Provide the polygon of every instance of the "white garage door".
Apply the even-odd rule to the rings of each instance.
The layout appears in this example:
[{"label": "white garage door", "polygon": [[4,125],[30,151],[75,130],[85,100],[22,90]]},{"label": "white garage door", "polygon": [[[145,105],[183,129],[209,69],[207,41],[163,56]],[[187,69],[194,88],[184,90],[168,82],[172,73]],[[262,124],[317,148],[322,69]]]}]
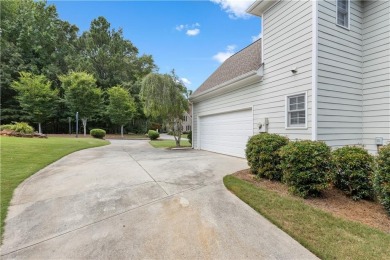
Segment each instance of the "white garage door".
[{"label": "white garage door", "polygon": [[242,111],[238,111],[221,114],[200,117],[200,136],[199,145],[200,149],[225,154],[240,157],[245,157],[245,148],[249,137],[253,135],[253,119],[252,110],[244,110]]}]

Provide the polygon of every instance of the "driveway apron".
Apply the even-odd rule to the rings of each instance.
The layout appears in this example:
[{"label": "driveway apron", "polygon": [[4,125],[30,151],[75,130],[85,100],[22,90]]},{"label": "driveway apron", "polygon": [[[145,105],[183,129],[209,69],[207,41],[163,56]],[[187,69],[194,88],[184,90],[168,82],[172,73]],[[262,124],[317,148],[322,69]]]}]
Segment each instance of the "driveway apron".
[{"label": "driveway apron", "polygon": [[154,149],[145,141],[112,140],[111,145],[80,151],[67,156],[43,169],[22,183],[15,191],[7,217],[1,255],[2,259],[26,258],[34,259],[71,258],[102,259],[315,259],[315,256],[224,188],[222,180],[223,176],[248,167],[245,160],[204,151]]}]

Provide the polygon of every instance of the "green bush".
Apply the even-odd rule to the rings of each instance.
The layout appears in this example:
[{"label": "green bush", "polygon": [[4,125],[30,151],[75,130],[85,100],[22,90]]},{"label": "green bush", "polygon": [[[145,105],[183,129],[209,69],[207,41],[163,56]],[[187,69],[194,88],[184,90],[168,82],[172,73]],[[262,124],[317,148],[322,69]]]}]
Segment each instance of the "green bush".
[{"label": "green bush", "polygon": [[11,129],[12,130],[19,133],[24,134],[32,134],[34,132],[34,128],[27,123],[25,122],[14,122]]},{"label": "green bush", "polygon": [[289,140],[285,137],[276,134],[262,133],[251,137],[248,142],[246,148],[246,157],[251,170],[253,174],[258,174],[259,177],[263,177],[274,180],[281,180],[282,174],[280,167],[280,159],[279,152],[280,148],[288,144]]},{"label": "green bush", "polygon": [[374,179],[374,188],[379,200],[384,207],[390,215],[390,143],[381,149],[380,150],[376,159],[376,167]]},{"label": "green bush", "polygon": [[334,166],[334,172],[332,177],[333,183],[335,186],[349,196],[352,196],[352,200],[358,200],[366,198],[373,198],[372,176],[373,174],[373,156],[370,155],[367,150],[361,147],[346,146],[333,151],[332,155]]},{"label": "green bush", "polygon": [[187,135],[188,142],[191,144],[192,144],[192,131],[189,131]]},{"label": "green bush", "polygon": [[90,131],[90,135],[95,138],[102,139],[105,137],[106,133],[106,131],[102,129],[91,129]]},{"label": "green bush", "polygon": [[331,149],[324,142],[316,141],[310,141],[307,140],[303,141],[298,141],[290,142],[285,146],[280,149],[281,163],[281,168],[283,172],[282,180],[289,186],[289,191],[304,198],[311,196],[318,196],[322,190],[327,187],[330,174],[332,168],[331,157]]},{"label": "green bush", "polygon": [[158,132],[153,130],[149,130],[148,132],[148,136],[150,139],[151,140],[155,140],[159,138],[160,136]]},{"label": "green bush", "polygon": [[12,124],[8,124],[6,125],[0,125],[0,131],[5,130],[13,130],[13,125]]}]

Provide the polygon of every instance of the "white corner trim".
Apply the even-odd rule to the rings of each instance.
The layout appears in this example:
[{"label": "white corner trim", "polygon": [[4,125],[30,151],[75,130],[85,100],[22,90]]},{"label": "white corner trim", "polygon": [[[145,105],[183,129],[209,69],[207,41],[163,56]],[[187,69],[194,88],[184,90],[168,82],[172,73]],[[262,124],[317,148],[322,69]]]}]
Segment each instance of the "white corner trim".
[{"label": "white corner trim", "polygon": [[235,89],[238,89],[238,87],[245,87],[251,84],[253,84],[260,81],[261,77],[257,74],[257,70],[254,70],[247,73],[237,77],[230,80],[198,94],[194,96],[190,96],[190,101],[195,103],[212,97],[226,93]]},{"label": "white corner trim", "polygon": [[192,147],[193,150],[194,148],[194,144],[193,140],[194,140],[193,136],[194,130],[193,132],[194,128],[194,107],[192,102],[190,102],[192,107],[191,112],[191,121],[192,119],[191,125],[192,141],[191,147]]},{"label": "white corner trim", "polygon": [[197,134],[196,132],[197,136],[197,145],[196,149],[199,150],[201,149],[200,131],[201,131],[200,122],[200,118],[201,117],[197,116]]},{"label": "white corner trim", "polygon": [[311,105],[312,113],[312,117],[311,121],[312,125],[311,127],[312,135],[311,139],[316,142],[317,138],[317,112],[318,95],[317,91],[318,87],[318,0],[313,0],[312,3],[312,94],[311,92],[312,100],[312,107]]}]

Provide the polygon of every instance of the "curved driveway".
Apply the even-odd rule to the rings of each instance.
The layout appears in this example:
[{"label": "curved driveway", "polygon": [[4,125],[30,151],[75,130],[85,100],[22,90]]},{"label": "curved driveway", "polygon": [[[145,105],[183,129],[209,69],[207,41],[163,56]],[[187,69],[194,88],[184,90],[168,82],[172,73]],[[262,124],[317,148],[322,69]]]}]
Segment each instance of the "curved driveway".
[{"label": "curved driveway", "polygon": [[111,145],[80,151],[67,156],[47,167],[31,177],[17,188],[8,213],[1,255],[3,259],[12,258],[47,259],[58,258],[117,259],[309,259],[316,257],[225,189],[222,182],[222,176],[247,167],[246,160],[202,151],[188,150],[166,150],[154,149],[145,141],[112,141]]}]

